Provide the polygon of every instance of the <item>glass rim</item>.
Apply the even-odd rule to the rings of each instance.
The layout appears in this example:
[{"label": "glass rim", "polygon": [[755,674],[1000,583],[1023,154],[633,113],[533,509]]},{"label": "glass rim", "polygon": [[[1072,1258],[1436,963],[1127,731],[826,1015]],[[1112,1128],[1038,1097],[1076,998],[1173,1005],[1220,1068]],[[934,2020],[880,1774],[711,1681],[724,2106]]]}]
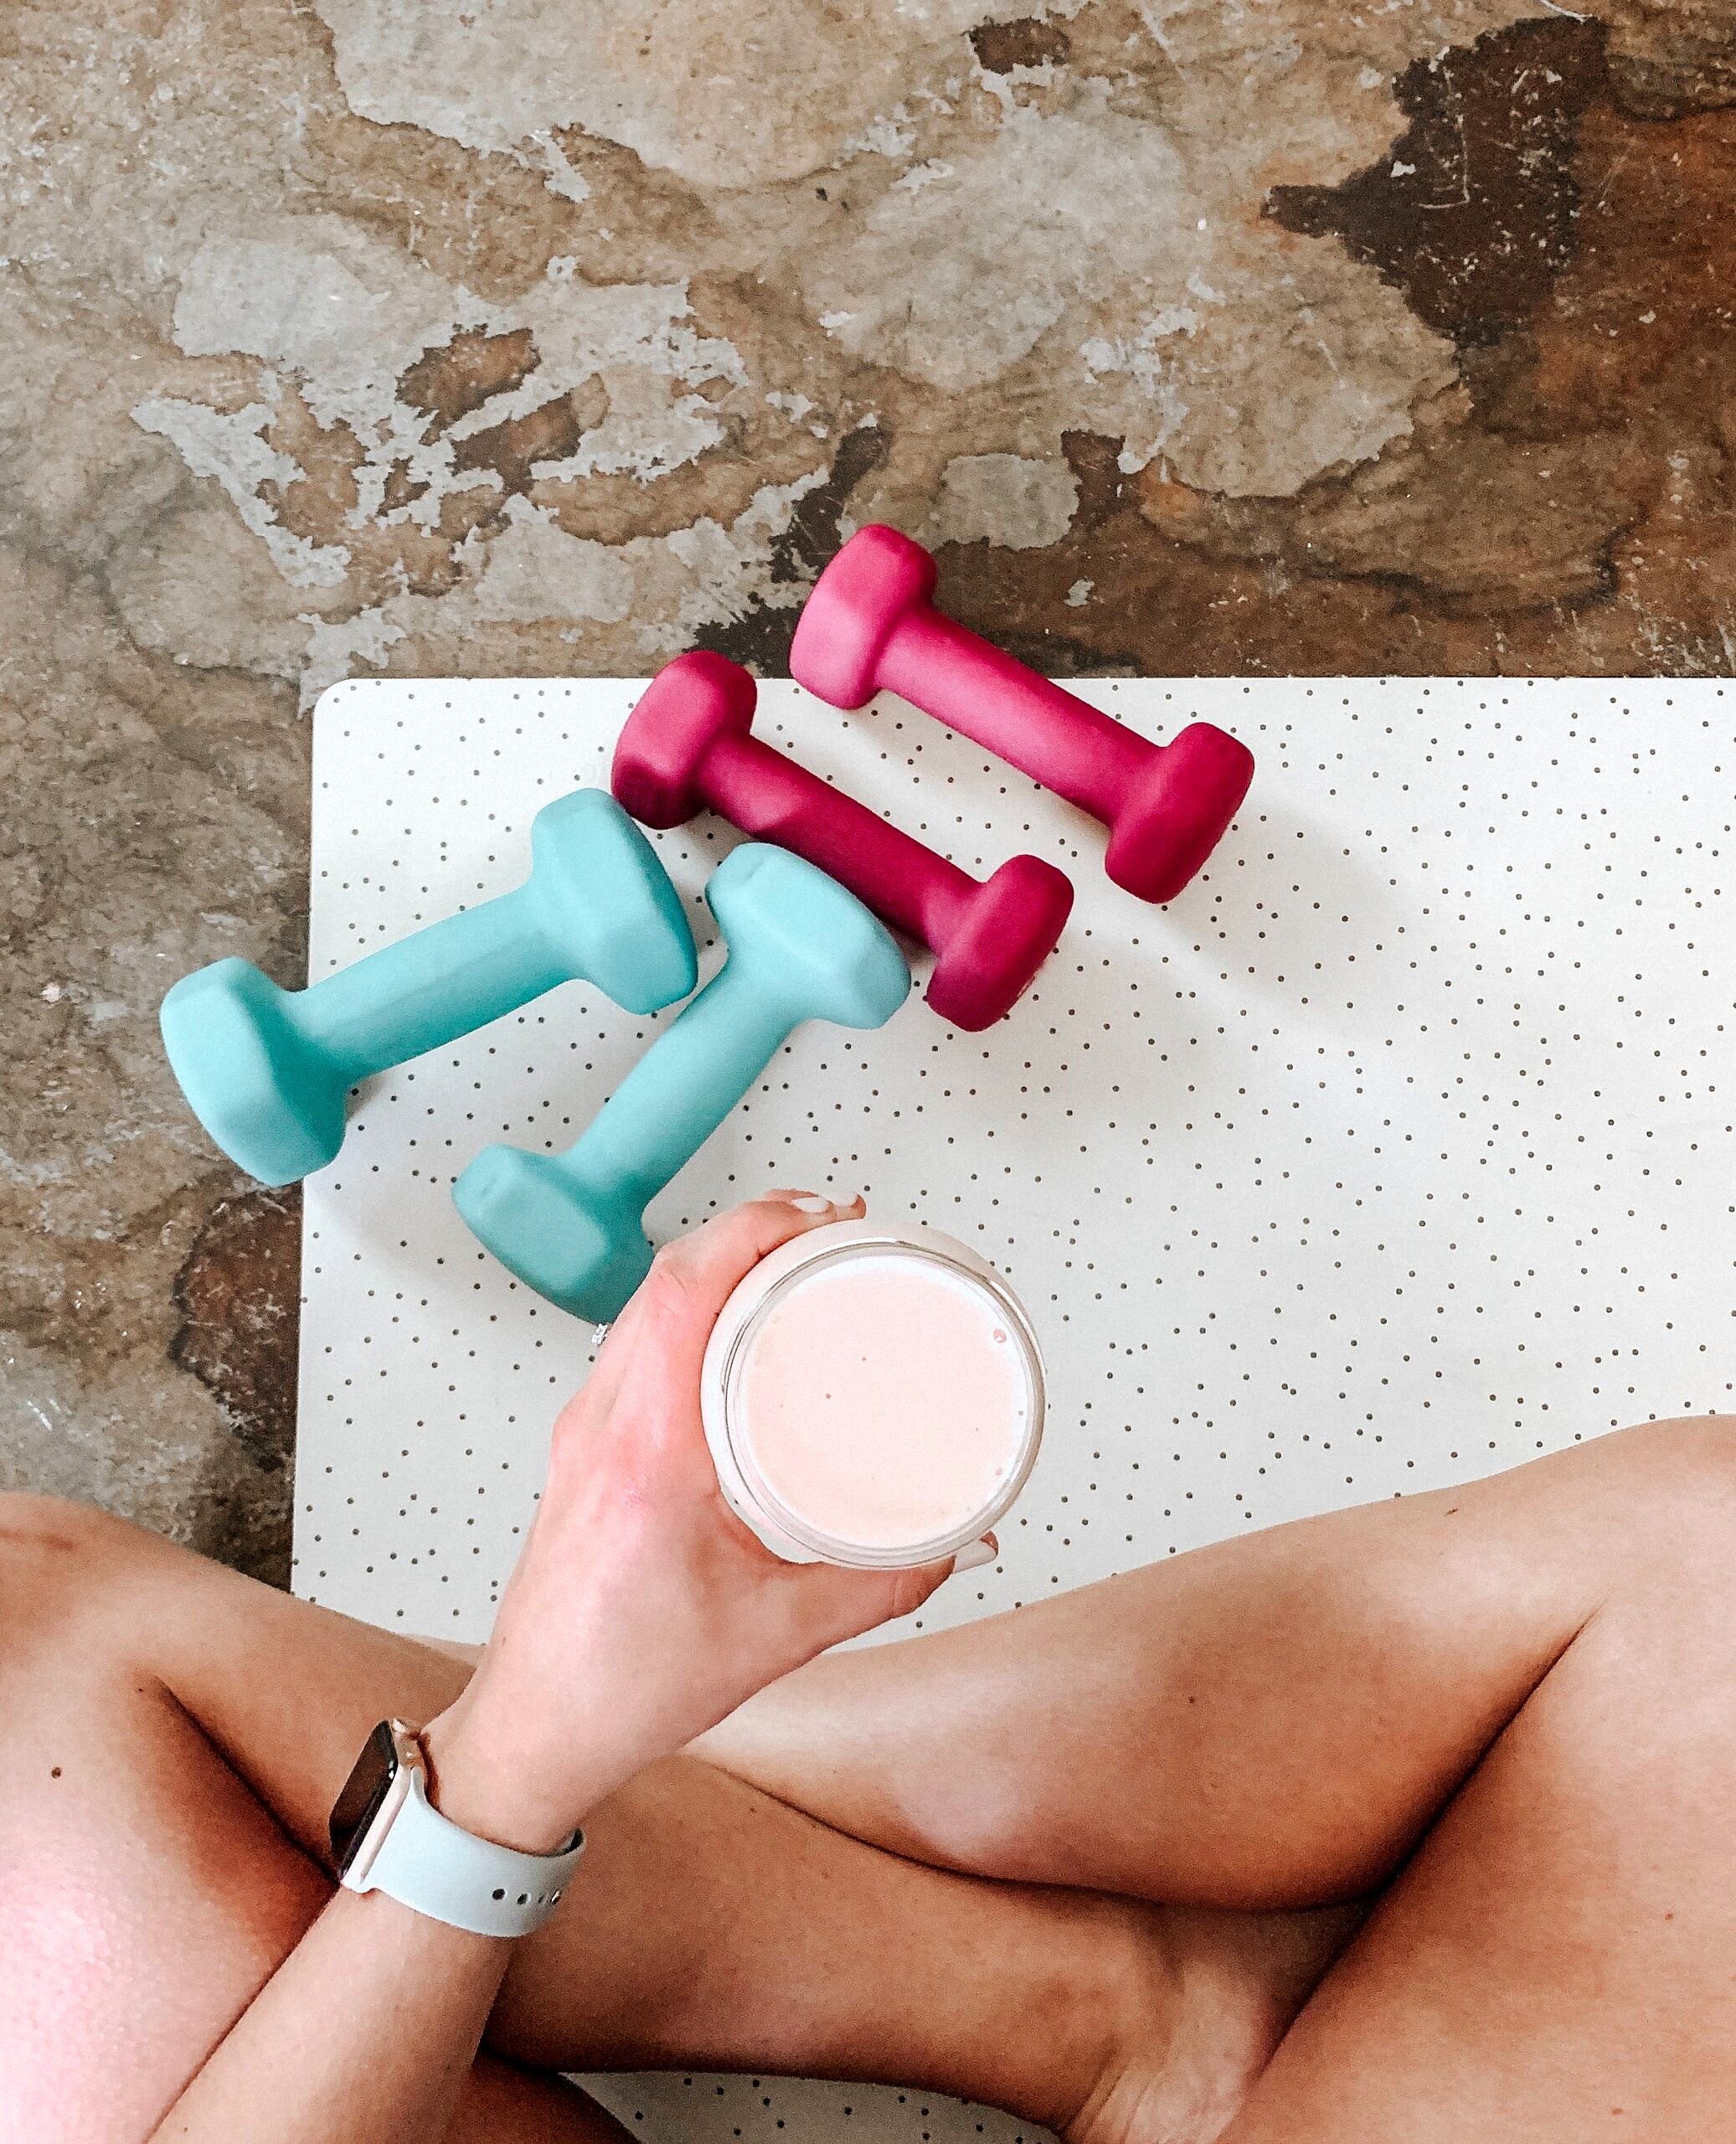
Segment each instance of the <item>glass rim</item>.
[{"label": "glass rim", "polygon": [[[1041,1348],[1026,1311],[1009,1286],[992,1266],[968,1265],[937,1244],[920,1243],[889,1229],[885,1234],[856,1238],[847,1244],[822,1245],[772,1283],[730,1337],[718,1379],[724,1439],[744,1487],[770,1523],[801,1548],[829,1563],[862,1569],[913,1569],[955,1554],[990,1529],[1010,1508],[1031,1475],[1040,1446],[1046,1413],[1045,1374]],[[940,1266],[951,1280],[966,1283],[989,1299],[1018,1343],[1028,1398],[1027,1417],[1017,1459],[990,1500],[965,1523],[926,1539],[887,1547],[859,1544],[818,1528],[790,1509],[768,1483],[737,1426],[736,1393],[746,1348],[770,1312],[798,1283],[826,1266],[865,1256],[883,1256],[889,1253]]]}]

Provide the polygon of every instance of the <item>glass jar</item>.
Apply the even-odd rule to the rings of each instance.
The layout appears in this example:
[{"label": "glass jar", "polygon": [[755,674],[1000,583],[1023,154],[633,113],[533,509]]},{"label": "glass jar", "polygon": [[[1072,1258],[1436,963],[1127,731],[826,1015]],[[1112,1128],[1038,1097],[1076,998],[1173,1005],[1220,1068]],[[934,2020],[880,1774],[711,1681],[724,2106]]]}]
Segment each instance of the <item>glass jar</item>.
[{"label": "glass jar", "polygon": [[765,1544],[784,1560],[899,1569],[944,1560],[983,1535],[1012,1505],[1035,1462],[1044,1418],[1044,1378],[1039,1348],[1023,1306],[996,1270],[964,1245],[935,1230],[860,1220],[830,1224],[791,1240],[760,1263],[730,1296],[710,1337],[702,1374],[702,1409],[707,1439],[726,1499]]}]

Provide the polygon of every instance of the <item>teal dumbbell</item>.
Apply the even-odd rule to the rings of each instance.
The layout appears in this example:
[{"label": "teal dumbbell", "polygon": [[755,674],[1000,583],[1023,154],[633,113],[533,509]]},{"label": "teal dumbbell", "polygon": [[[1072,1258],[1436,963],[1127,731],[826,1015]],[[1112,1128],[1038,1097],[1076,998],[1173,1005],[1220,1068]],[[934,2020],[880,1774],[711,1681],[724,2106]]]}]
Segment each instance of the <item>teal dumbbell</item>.
[{"label": "teal dumbbell", "polygon": [[716,1130],[796,1025],[816,1018],[863,1030],[879,1027],[899,1008],[910,987],[909,968],[888,931],[855,897],[818,868],[775,847],[750,843],[737,848],[711,877],[705,894],[729,946],[725,965],[648,1048],[573,1147],[556,1156],[497,1144],[483,1149],[456,1182],[453,1198],[471,1231],[523,1282],[564,1309],[591,1321],[612,1320],[646,1275],[652,1255],[641,1219],[646,1206]]},{"label": "teal dumbbell", "polygon": [[587,788],[548,804],[532,821],[530,877],[512,891],[425,928],[298,992],[283,990],[250,962],[230,956],[182,978],[165,996],[159,1020],[169,1063],[194,1114],[219,1147],[250,1175],[270,1185],[286,1184],[330,1162],[343,1142],[348,1091],[358,1081],[458,1038],[569,979],[585,978],[630,1012],[648,1014],[692,991],[698,974],[693,942],[681,900],[646,837],[605,790]]}]

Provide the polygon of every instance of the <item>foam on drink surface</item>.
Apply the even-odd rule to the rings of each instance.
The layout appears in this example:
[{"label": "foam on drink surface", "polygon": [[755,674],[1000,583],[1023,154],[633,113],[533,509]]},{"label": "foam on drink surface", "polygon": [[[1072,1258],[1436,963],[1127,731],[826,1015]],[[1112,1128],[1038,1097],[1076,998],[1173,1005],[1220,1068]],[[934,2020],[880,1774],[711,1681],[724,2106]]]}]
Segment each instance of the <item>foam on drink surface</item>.
[{"label": "foam on drink surface", "polygon": [[735,1430],[770,1492],[806,1526],[841,1542],[876,1549],[924,1543],[951,1532],[989,1506],[1022,1454],[1032,1400],[1023,1349],[989,1291],[929,1257],[888,1252],[852,1255],[797,1275],[767,1306],[738,1363],[731,1410]]}]

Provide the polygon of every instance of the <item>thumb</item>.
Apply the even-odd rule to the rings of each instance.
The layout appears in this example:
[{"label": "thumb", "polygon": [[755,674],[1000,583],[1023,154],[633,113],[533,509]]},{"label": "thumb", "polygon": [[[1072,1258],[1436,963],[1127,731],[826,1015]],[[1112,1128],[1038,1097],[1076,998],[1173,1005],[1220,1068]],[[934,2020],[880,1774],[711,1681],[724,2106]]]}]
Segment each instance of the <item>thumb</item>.
[{"label": "thumb", "polygon": [[623,1329],[655,1328],[664,1366],[674,1377],[697,1374],[709,1333],[733,1289],[764,1258],[791,1239],[830,1223],[858,1218],[863,1209],[859,1198],[840,1203],[812,1194],[792,1193],[770,1197],[739,1206],[665,1245],[657,1255],[649,1276],[621,1315]]},{"label": "thumb", "polygon": [[996,1538],[992,1533],[951,1558],[926,1565],[889,1570],[863,1570],[824,1564],[786,1566],[791,1593],[800,1603],[799,1611],[821,1650],[914,1612],[957,1570],[976,1568],[992,1561],[999,1551]]}]

